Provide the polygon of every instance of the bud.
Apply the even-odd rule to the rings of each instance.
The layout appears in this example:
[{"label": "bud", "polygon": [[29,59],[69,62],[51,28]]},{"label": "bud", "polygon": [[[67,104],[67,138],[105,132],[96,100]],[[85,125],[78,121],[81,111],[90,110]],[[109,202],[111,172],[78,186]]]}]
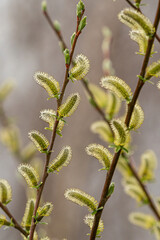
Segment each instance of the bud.
[{"label": "bud", "polygon": [[76,13],[77,11],[77,16],[80,17],[85,8],[84,3],[80,0],[77,5],[77,10]]},{"label": "bud", "polygon": [[46,1],[42,1],[41,7],[43,12],[44,10],[44,13],[47,9],[47,5]]},{"label": "bud", "polygon": [[61,26],[59,22],[56,20],[55,20],[53,24],[56,31],[59,32],[61,30]]},{"label": "bud", "polygon": [[65,49],[64,52],[65,62],[66,64],[70,64],[70,56],[69,49]]},{"label": "bud", "polygon": [[87,17],[85,16],[80,22],[78,29],[80,31],[82,31],[86,25],[87,24],[86,21]]},{"label": "bud", "polygon": [[72,48],[73,44],[75,37],[76,33],[74,32],[71,37],[71,46]]}]

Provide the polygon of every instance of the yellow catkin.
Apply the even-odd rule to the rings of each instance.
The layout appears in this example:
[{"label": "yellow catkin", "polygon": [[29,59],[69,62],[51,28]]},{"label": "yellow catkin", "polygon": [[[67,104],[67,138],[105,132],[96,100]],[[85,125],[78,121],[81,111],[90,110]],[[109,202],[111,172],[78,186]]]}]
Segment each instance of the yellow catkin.
[{"label": "yellow catkin", "polygon": [[60,91],[60,87],[58,82],[51,76],[46,73],[40,72],[36,72],[34,76],[35,81],[41,86],[45,89],[50,97],[58,97],[58,95]]},{"label": "yellow catkin", "polygon": [[130,87],[121,79],[115,76],[108,76],[106,77],[105,77],[101,79],[101,83],[102,87],[103,87],[109,90],[117,95],[120,99],[125,100],[128,102],[130,102],[132,95],[132,93]]},{"label": "yellow catkin", "polygon": [[91,126],[91,131],[94,133],[99,134],[99,137],[106,142],[113,143],[114,137],[113,139],[113,134],[111,130],[109,125],[104,121],[96,121],[98,122],[94,122]]},{"label": "yellow catkin", "polygon": [[69,200],[81,206],[85,206],[88,207],[89,211],[94,211],[96,210],[98,205],[97,201],[93,197],[78,189],[69,189],[65,191],[65,197]]},{"label": "yellow catkin", "polygon": [[130,8],[126,8],[119,13],[118,17],[120,21],[128,26],[133,30],[140,30],[144,31],[146,35],[150,37],[154,35],[155,30],[150,20],[141,13],[138,11]]},{"label": "yellow catkin", "polygon": [[38,184],[39,180],[39,176],[35,169],[29,164],[21,164],[20,166],[19,164],[18,171],[22,176],[23,176],[26,181],[26,182],[28,185],[28,186],[32,188],[32,187],[36,187]]},{"label": "yellow catkin", "polygon": [[68,117],[72,115],[74,113],[78,106],[80,101],[80,97],[79,93],[73,93],[75,94],[71,94],[67,99],[64,104],[61,105],[59,109],[59,115],[63,117]]},{"label": "yellow catkin", "polygon": [[70,146],[65,146],[65,148],[64,146],[58,155],[54,160],[53,159],[49,165],[48,170],[50,172],[58,171],[56,172],[59,172],[60,171],[62,167],[68,166],[68,165],[70,162],[72,155],[72,151]]},{"label": "yellow catkin", "polygon": [[8,182],[9,181],[7,181],[4,179],[0,179],[0,202],[2,202],[4,204],[8,204],[12,199],[12,192],[11,187]]},{"label": "yellow catkin", "polygon": [[43,151],[47,150],[48,146],[49,146],[49,142],[45,136],[38,131],[34,130],[30,132],[29,131],[28,135],[31,140],[35,145],[40,152]]},{"label": "yellow catkin", "polygon": [[152,229],[152,228],[155,223],[155,219],[150,215],[138,212],[134,212],[130,214],[129,217],[130,222],[136,225],[146,229]]},{"label": "yellow catkin", "polygon": [[86,56],[85,56],[81,54],[77,56],[75,60],[75,65],[70,71],[70,78],[76,80],[80,80],[86,76],[89,70],[90,65],[89,62],[89,61]]},{"label": "yellow catkin", "polygon": [[119,119],[115,119],[112,121],[112,125],[111,126],[113,130],[114,134],[114,144],[117,146],[124,146],[128,140],[128,137],[129,133],[125,124]]},{"label": "yellow catkin", "polygon": [[99,161],[102,165],[102,166],[108,170],[110,166],[113,156],[112,155],[108,150],[109,149],[107,149],[101,145],[97,144],[90,144],[90,145],[86,147],[86,150],[87,154],[92,156],[99,160]]}]

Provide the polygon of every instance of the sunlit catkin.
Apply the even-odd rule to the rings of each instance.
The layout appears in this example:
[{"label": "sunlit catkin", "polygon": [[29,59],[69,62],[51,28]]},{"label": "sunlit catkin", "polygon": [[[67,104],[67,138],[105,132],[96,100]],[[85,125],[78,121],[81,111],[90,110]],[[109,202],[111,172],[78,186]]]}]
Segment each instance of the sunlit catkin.
[{"label": "sunlit catkin", "polygon": [[72,151],[70,146],[66,146],[62,148],[62,149],[56,158],[50,162],[52,163],[49,164],[48,171],[49,172],[55,172],[55,171],[59,172],[60,171],[62,167],[68,166],[68,165],[70,162],[72,155]]},{"label": "sunlit catkin", "polygon": [[36,187],[37,187],[39,180],[39,176],[35,169],[29,164],[21,164],[20,166],[19,164],[18,171],[24,178],[29,187],[33,188]]},{"label": "sunlit catkin", "polygon": [[71,94],[67,99],[64,104],[61,105],[59,109],[59,115],[62,117],[68,117],[72,115],[74,113],[78,106],[80,101],[80,97],[79,93],[73,93],[75,94]]},{"label": "sunlit catkin", "polygon": [[69,200],[81,206],[85,206],[89,208],[87,209],[90,211],[95,211],[97,208],[98,203],[97,202],[94,198],[95,197],[93,197],[78,189],[69,189],[65,191],[65,197]]}]

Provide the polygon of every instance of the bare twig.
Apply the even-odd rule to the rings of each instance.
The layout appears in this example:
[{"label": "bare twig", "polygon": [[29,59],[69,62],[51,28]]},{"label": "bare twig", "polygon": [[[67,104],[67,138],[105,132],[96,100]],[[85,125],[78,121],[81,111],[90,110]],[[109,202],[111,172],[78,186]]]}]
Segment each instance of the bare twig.
[{"label": "bare twig", "polygon": [[19,231],[26,237],[28,236],[28,234],[20,225],[16,220],[12,214],[10,212],[7,207],[0,202],[0,207],[6,214],[11,220],[14,225],[12,226]]}]

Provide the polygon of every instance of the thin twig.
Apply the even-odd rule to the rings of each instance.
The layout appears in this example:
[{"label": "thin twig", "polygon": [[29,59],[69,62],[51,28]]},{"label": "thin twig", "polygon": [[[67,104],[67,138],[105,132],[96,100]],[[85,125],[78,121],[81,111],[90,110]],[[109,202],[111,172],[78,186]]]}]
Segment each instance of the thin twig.
[{"label": "thin twig", "polygon": [[153,200],[146,187],[142,182],[136,170],[131,161],[127,163],[129,164],[128,165],[132,173],[138,182],[140,186],[144,192],[148,200],[148,203],[150,207],[154,213],[158,220],[160,220],[160,216],[156,207]]},{"label": "thin twig", "polygon": [[[61,92],[60,97],[57,101],[57,111],[56,115],[57,117],[54,126],[50,143],[48,154],[46,154],[46,160],[43,175],[42,180],[42,184],[38,190],[37,191],[37,196],[34,211],[31,226],[30,231],[29,240],[33,240],[34,232],[36,227],[36,223],[35,218],[40,202],[42,193],[44,188],[45,183],[48,177],[48,173],[47,170],[51,155],[51,154],[54,144],[56,137],[57,127],[59,122],[58,115],[59,117],[58,110],[61,105],[64,96],[65,90],[69,81],[68,77],[69,73],[69,69],[71,64],[74,52],[78,38],[81,32],[81,31],[78,30],[79,24],[78,18],[77,17],[77,22],[76,33],[72,47],[70,54],[70,63],[67,65],[66,63],[66,69],[65,76],[62,89]],[[47,19],[52,27],[51,22],[49,16],[44,11],[44,15],[49,17]],[[62,36],[59,34],[56,32],[59,36],[59,37],[62,41],[63,42]],[[64,47],[67,45],[63,44]],[[83,11],[82,16],[84,13]]]},{"label": "thin twig", "polygon": [[[134,9],[138,11],[143,14],[140,8],[136,7],[130,0],[126,0],[127,3]],[[155,36],[157,40],[160,44],[160,38],[158,34],[157,35],[157,32]]]},{"label": "thin twig", "polygon": [[[116,152],[113,158],[112,163],[110,169],[107,174],[105,182],[102,193],[98,207],[99,208],[101,208],[95,215],[93,226],[91,231],[90,240],[95,240],[96,236],[97,230],[102,213],[105,205],[107,201],[106,197],[107,195],[110,184],[116,168],[117,162],[118,164],[119,157],[121,153],[121,150],[117,151],[119,152]],[[140,75],[143,79],[144,78],[146,70],[149,60],[151,51],[157,30],[159,22],[160,16],[160,0],[159,1],[156,14],[155,21],[154,20],[155,33],[152,38],[153,39],[149,39],[148,44],[147,50],[145,55],[141,71]],[[125,119],[125,123],[128,128],[130,121],[134,108],[135,105],[141,90],[144,84],[144,83],[139,77],[139,80],[135,91],[133,96],[132,100],[128,106],[128,109],[127,114]]]},{"label": "thin twig", "polygon": [[14,225],[13,227],[19,231],[26,237],[28,236],[28,234],[20,225],[16,220],[12,214],[10,212],[7,207],[0,202],[0,207],[6,214],[11,220]]},{"label": "thin twig", "polygon": [[[104,113],[101,109],[96,102],[95,98],[90,89],[89,90],[89,86],[86,80],[84,79],[82,79],[81,82],[83,85],[85,89],[89,95],[91,99],[94,104],[95,109],[97,110],[102,117],[105,122],[110,126],[110,122],[106,117]],[[46,12],[45,10],[44,15],[49,24],[56,35],[61,43],[62,43],[62,47],[63,49],[67,48],[67,46],[62,35],[61,31],[57,31],[51,19],[49,14],[46,9]],[[74,66],[74,62],[72,58],[72,63]],[[112,133],[113,133],[112,127],[111,129]]]}]

